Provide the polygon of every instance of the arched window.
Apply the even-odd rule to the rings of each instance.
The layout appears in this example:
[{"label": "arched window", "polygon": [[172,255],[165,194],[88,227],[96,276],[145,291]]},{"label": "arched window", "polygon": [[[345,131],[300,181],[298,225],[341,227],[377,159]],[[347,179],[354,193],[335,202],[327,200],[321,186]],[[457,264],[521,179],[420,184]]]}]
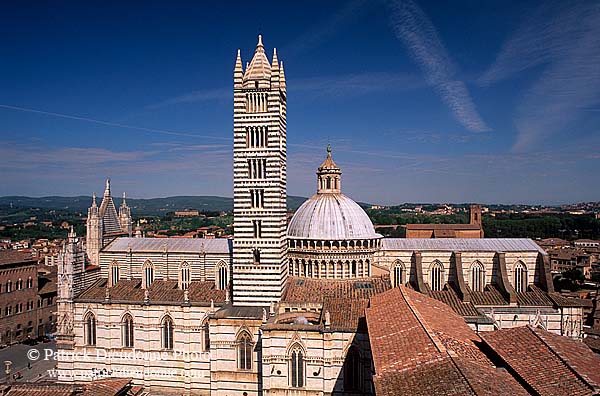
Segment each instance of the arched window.
[{"label": "arched window", "polygon": [[182,262],[180,266],[179,275],[180,289],[185,290],[189,288],[189,285],[191,281],[190,271],[190,267],[188,263],[184,261],[185,262]]},{"label": "arched window", "polygon": [[225,290],[226,289],[229,282],[228,281],[228,274],[227,265],[222,261],[217,264],[216,271],[216,284],[217,288],[221,290]]},{"label": "arched window", "polygon": [[17,290],[21,290],[22,288],[22,280],[20,277],[16,283],[16,288]]},{"label": "arched window", "polygon": [[202,328],[203,340],[203,347],[204,351],[210,351],[210,328],[208,319],[206,319],[204,323]]},{"label": "arched window", "polygon": [[142,269],[143,271],[143,287],[145,288],[149,288],[154,280],[154,267],[151,261],[147,260],[144,264]]},{"label": "arched window", "polygon": [[362,386],[363,376],[362,364],[360,354],[356,347],[353,346],[349,348],[344,364],[344,391],[357,392],[361,391]]},{"label": "arched window", "polygon": [[397,261],[394,263],[393,270],[393,287],[397,287],[404,284],[404,267],[402,263],[403,262]]},{"label": "arched window", "polygon": [[134,328],[133,319],[130,314],[126,314],[123,318],[122,323],[122,347],[130,348],[134,346]]},{"label": "arched window", "polygon": [[27,284],[27,288],[32,288],[33,286],[33,281],[32,277],[28,277]]},{"label": "arched window", "polygon": [[517,292],[525,292],[527,289],[527,271],[525,267],[522,262],[518,262],[514,268],[514,287]]},{"label": "arched window", "polygon": [[238,369],[243,370],[252,370],[252,349],[253,347],[252,342],[252,338],[250,334],[244,331],[238,337],[237,343],[238,345]]},{"label": "arched window", "polygon": [[302,349],[298,346],[294,346],[290,351],[290,367],[289,365],[290,373],[290,385],[293,387],[299,388],[304,386],[304,358]]},{"label": "arched window", "polygon": [[85,332],[84,336],[86,345],[92,346],[96,346],[96,319],[93,313],[89,312],[86,316],[84,321],[85,323]]},{"label": "arched window", "polygon": [[10,280],[9,279],[6,283],[6,292],[8,293],[12,292],[12,281]]},{"label": "arched window", "polygon": [[166,317],[163,321],[161,327],[162,337],[162,349],[173,350],[173,322],[170,317]]},{"label": "arched window", "polygon": [[470,274],[470,286],[473,291],[483,291],[485,284],[485,274],[483,265],[478,261],[477,261],[472,264]]},{"label": "arched window", "polygon": [[430,284],[431,290],[436,291],[442,290],[443,283],[443,273],[444,269],[442,264],[438,260],[431,265],[430,271]]},{"label": "arched window", "polygon": [[110,286],[114,286],[119,280],[120,275],[118,263],[114,260],[110,265]]}]

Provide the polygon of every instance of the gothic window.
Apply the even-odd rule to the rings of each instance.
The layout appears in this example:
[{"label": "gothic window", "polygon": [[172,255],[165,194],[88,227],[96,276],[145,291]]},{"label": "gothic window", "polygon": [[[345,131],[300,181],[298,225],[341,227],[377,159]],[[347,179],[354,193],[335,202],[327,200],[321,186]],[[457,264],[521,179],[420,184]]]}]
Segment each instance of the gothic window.
[{"label": "gothic window", "polygon": [[89,312],[85,318],[85,332],[84,336],[86,345],[92,346],[96,346],[96,319],[93,313]]},{"label": "gothic window", "polygon": [[149,260],[144,263],[142,270],[143,272],[143,287],[145,288],[149,288],[154,280],[154,267],[152,263]]},{"label": "gothic window", "polygon": [[119,267],[117,262],[113,261],[110,265],[110,282],[111,280],[110,286],[114,286],[119,280],[120,275],[119,272]]},{"label": "gothic window", "polygon": [[362,383],[363,379],[362,378],[363,372],[362,368],[362,364],[360,354],[356,347],[353,346],[349,348],[344,364],[344,391],[349,392],[357,392],[361,391]]},{"label": "gothic window", "polygon": [[403,265],[400,261],[396,261],[394,264],[393,269],[393,285],[396,287],[404,284],[404,269]]},{"label": "gothic window", "polygon": [[304,358],[302,349],[298,346],[294,346],[291,350],[290,355],[290,378],[291,386],[296,388],[300,388],[304,386]]},{"label": "gothic window", "polygon": [[251,203],[251,208],[264,208],[264,190],[262,189],[251,189],[250,191]]},{"label": "gothic window", "polygon": [[256,248],[253,251],[254,266],[255,265],[259,265],[260,263],[260,250]]},{"label": "gothic window", "polygon": [[443,284],[443,273],[444,269],[442,264],[438,260],[431,265],[430,271],[430,284],[431,290],[436,291],[442,290]]},{"label": "gothic window", "polygon": [[252,220],[253,230],[253,238],[261,238],[262,236],[261,228],[262,226],[262,221],[260,220]]},{"label": "gothic window", "polygon": [[162,347],[163,349],[172,350],[173,348],[173,322],[170,317],[166,317],[162,322],[161,331]]},{"label": "gothic window", "polygon": [[210,331],[209,322],[207,318],[204,323],[202,328],[203,342],[203,350],[206,351],[210,351]]},{"label": "gothic window", "polygon": [[217,265],[216,272],[216,284],[219,290],[224,290],[227,288],[228,280],[228,275],[227,268],[226,264],[222,261]]},{"label": "gothic window", "polygon": [[485,283],[485,275],[483,265],[477,261],[471,267],[471,289],[474,291],[483,291]]},{"label": "gothic window", "polygon": [[130,314],[126,314],[123,318],[122,323],[122,347],[130,348],[134,346],[134,330],[133,319]]},{"label": "gothic window", "polygon": [[522,262],[518,262],[514,268],[514,287],[517,292],[525,292],[527,289],[527,271],[525,267]]},{"label": "gothic window", "polygon": [[191,281],[190,271],[190,267],[188,263],[184,261],[184,262],[181,263],[179,273],[180,289],[184,290],[188,289]]},{"label": "gothic window", "polygon": [[252,338],[250,334],[244,331],[238,337],[237,343],[238,345],[238,369],[243,370],[252,370],[252,349],[253,347],[252,342]]}]

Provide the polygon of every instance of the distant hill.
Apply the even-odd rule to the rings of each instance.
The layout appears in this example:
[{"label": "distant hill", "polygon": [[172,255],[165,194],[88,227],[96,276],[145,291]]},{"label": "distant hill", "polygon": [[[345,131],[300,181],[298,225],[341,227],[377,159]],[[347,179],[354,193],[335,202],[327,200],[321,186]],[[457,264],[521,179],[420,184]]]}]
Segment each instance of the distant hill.
[{"label": "distant hill", "polygon": [[[144,216],[159,215],[179,210],[192,209],[203,211],[231,211],[233,208],[233,198],[214,196],[174,196],[174,197],[142,199],[127,198],[127,204],[131,207],[133,216]],[[13,196],[0,197],[0,206],[8,206],[12,205],[15,208],[34,208],[57,209],[85,213],[89,207],[92,199],[90,196],[63,197],[59,196],[39,197]],[[296,196],[288,196],[287,203],[289,208],[293,210],[297,209],[307,198]],[[121,198],[113,198],[117,207],[121,204]],[[102,197],[98,197],[98,203],[99,205]]]}]

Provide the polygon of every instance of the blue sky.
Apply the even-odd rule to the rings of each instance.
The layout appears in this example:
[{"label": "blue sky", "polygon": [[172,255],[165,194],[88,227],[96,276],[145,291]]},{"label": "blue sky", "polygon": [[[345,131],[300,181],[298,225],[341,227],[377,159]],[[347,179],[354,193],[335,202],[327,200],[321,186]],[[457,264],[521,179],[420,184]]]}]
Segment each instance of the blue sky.
[{"label": "blue sky", "polygon": [[334,158],[343,171],[343,191],[356,200],[386,204],[408,202],[557,203],[600,199],[600,2],[462,1],[448,2],[355,0],[347,2],[321,1],[285,2],[34,2],[4,1],[0,10],[0,195],[79,195],[102,191],[104,177],[112,177],[114,192],[142,198],[177,195],[232,195],[232,74],[237,48],[241,49],[243,62],[250,61],[260,31],[269,55],[276,46],[288,80],[288,194],[309,196],[316,190],[315,169],[324,158],[327,142],[332,143]]}]

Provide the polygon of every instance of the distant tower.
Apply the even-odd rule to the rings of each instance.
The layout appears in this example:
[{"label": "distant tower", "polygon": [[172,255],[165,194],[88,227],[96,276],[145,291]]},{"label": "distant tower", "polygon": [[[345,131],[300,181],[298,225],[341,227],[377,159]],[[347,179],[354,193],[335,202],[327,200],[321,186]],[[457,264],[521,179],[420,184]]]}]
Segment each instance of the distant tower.
[{"label": "distant tower", "polygon": [[131,212],[130,208],[126,204],[126,195],[124,191],[122,203],[119,209],[119,220],[121,228],[125,234],[126,232],[129,237],[133,236],[132,235],[132,223]]},{"label": "distant tower", "polygon": [[86,250],[90,264],[95,265],[99,265],[99,253],[102,246],[102,224],[99,213],[99,209],[96,202],[96,196],[94,192],[92,199],[92,205],[88,210],[88,215],[86,223]]},{"label": "distant tower", "polygon": [[237,305],[268,305],[279,300],[288,274],[286,258],[287,253],[286,224],[286,88],[283,63],[278,61],[276,50],[274,50],[272,64],[267,58],[260,34],[253,58],[244,71],[239,49],[234,70],[234,230],[233,253],[233,302]]},{"label": "distant tower", "polygon": [[470,224],[482,226],[482,211],[480,206],[478,205],[472,204],[474,205],[470,205]]}]

